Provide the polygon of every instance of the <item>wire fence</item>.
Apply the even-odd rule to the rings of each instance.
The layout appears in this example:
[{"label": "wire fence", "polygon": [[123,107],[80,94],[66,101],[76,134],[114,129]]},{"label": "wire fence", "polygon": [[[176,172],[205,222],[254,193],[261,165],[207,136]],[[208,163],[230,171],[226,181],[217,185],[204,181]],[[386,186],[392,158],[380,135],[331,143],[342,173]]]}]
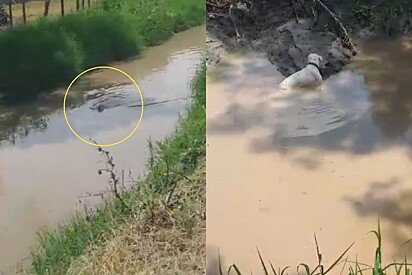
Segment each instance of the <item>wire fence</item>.
[{"label": "wire fence", "polygon": [[96,0],[4,0],[0,2],[0,25],[2,28],[7,27],[13,28],[12,27],[19,24],[25,24],[40,17],[55,16],[64,16],[67,14],[90,8],[98,1]]}]

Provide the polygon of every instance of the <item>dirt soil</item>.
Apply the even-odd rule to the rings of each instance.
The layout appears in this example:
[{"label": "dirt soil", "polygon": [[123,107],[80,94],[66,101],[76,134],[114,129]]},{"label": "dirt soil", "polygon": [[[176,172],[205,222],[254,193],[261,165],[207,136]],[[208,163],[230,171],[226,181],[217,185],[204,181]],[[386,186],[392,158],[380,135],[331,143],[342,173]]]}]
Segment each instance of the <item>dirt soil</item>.
[{"label": "dirt soil", "polygon": [[[321,7],[316,8],[317,15],[316,20],[306,14],[298,14],[298,21],[291,1],[254,1],[250,14],[254,20],[245,20],[240,30],[241,38],[237,37],[232,23],[228,15],[228,5],[219,5],[208,0],[207,27],[207,64],[212,66],[221,61],[227,51],[239,48],[251,50],[265,53],[272,64],[276,65],[278,69],[285,77],[306,66],[308,54],[313,52],[324,56],[324,63],[321,67],[323,75],[325,79],[338,72],[349,62],[353,55],[351,51],[343,46],[341,31],[336,23],[326,10]],[[346,16],[343,24],[355,43],[374,35],[369,29],[363,28],[352,18]],[[335,5],[333,11],[340,18],[344,10]],[[309,8],[300,7],[301,11]]]}]

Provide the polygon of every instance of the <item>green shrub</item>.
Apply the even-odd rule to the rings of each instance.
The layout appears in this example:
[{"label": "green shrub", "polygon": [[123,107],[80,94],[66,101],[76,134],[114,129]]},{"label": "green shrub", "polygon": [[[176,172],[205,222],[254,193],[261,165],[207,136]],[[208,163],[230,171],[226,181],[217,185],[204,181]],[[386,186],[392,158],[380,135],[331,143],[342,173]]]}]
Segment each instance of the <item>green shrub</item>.
[{"label": "green shrub", "polygon": [[46,23],[40,20],[37,24],[19,27],[0,33],[0,89],[4,95],[3,102],[11,103],[33,99],[37,93],[47,90],[55,88],[61,83],[70,79],[80,70],[83,62],[83,56],[72,34],[66,32],[55,25]]},{"label": "green shrub", "polygon": [[117,61],[138,54],[142,48],[142,44],[141,40],[126,17],[131,15],[113,12],[107,13],[100,11],[93,11],[78,15],[74,15],[68,16],[58,21],[57,24],[68,33],[71,33],[80,46],[81,50],[84,55],[84,60],[83,67],[90,67],[100,65],[109,61]]},{"label": "green shrub", "polygon": [[90,67],[124,59],[138,54],[144,46],[156,45],[167,39],[176,31],[181,31],[204,22],[205,12],[205,2],[194,0],[177,0],[173,1],[163,0],[154,1],[142,0],[102,0],[96,8],[63,17],[40,19],[33,24],[23,25],[0,33],[0,92],[3,96],[3,104],[10,104],[32,100],[39,93],[52,91],[60,85],[65,85],[81,71]]}]

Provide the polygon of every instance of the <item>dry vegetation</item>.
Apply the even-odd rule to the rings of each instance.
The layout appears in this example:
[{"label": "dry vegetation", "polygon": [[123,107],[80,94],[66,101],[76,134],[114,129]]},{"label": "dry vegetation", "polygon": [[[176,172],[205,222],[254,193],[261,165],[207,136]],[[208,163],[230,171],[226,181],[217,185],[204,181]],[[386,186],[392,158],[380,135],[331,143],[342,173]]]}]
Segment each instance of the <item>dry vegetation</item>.
[{"label": "dry vegetation", "polygon": [[174,198],[181,198],[180,201],[175,200],[176,209],[166,209],[161,202],[154,206],[155,218],[148,223],[142,222],[138,216],[128,220],[118,228],[114,228],[105,235],[100,242],[90,248],[71,265],[68,274],[99,274],[103,275],[122,274],[203,274],[205,269],[205,222],[204,218],[205,212],[205,162],[204,159],[192,177],[188,177],[180,182],[178,191]]}]

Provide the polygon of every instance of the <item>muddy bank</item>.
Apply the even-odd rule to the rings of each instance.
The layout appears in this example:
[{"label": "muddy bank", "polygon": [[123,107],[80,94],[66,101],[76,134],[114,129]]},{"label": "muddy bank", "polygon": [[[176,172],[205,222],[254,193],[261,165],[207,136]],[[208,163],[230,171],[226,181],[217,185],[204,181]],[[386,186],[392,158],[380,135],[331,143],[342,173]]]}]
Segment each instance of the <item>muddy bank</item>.
[{"label": "muddy bank", "polygon": [[[331,32],[326,32],[322,33],[316,32],[311,29],[311,21],[307,19],[297,22],[291,21],[272,29],[263,30],[259,33],[255,34],[259,37],[251,38],[245,37],[240,39],[225,37],[209,34],[211,38],[207,44],[207,53],[208,65],[214,65],[223,60],[227,51],[241,48],[248,49],[265,53],[272,64],[276,65],[278,70],[286,77],[307,65],[307,55],[312,52],[316,52],[324,57],[326,62],[322,67],[322,73],[326,79],[333,74],[340,71],[350,60],[351,56],[350,52],[341,45],[340,40],[336,35]],[[213,30],[208,29],[208,33],[213,33]]]},{"label": "muddy bank", "polygon": [[[330,10],[338,19],[338,24],[330,12],[320,5],[309,6],[303,1],[297,1],[296,6],[292,5],[293,1],[252,1],[250,8],[241,10],[237,16],[229,17],[229,5],[225,1],[209,0],[208,4],[207,25],[208,35],[211,42],[207,43],[208,64],[214,64],[222,60],[224,56],[221,52],[216,52],[216,45],[222,45],[227,50],[240,49],[248,49],[264,53],[272,64],[276,65],[278,70],[282,75],[287,76],[306,66],[308,53],[315,52],[323,56],[325,61],[321,68],[323,76],[327,78],[341,70],[357,52],[357,45],[371,38],[388,34],[397,35],[408,35],[411,23],[405,20],[405,16],[400,16],[387,22],[387,26],[373,29],[371,23],[360,20],[360,15],[354,13],[355,8],[349,4],[342,4],[332,0],[324,2]],[[351,49],[347,45],[348,36],[345,35],[342,26],[347,32],[355,47]],[[237,36],[233,21],[233,17],[237,25],[241,37]]]}]

